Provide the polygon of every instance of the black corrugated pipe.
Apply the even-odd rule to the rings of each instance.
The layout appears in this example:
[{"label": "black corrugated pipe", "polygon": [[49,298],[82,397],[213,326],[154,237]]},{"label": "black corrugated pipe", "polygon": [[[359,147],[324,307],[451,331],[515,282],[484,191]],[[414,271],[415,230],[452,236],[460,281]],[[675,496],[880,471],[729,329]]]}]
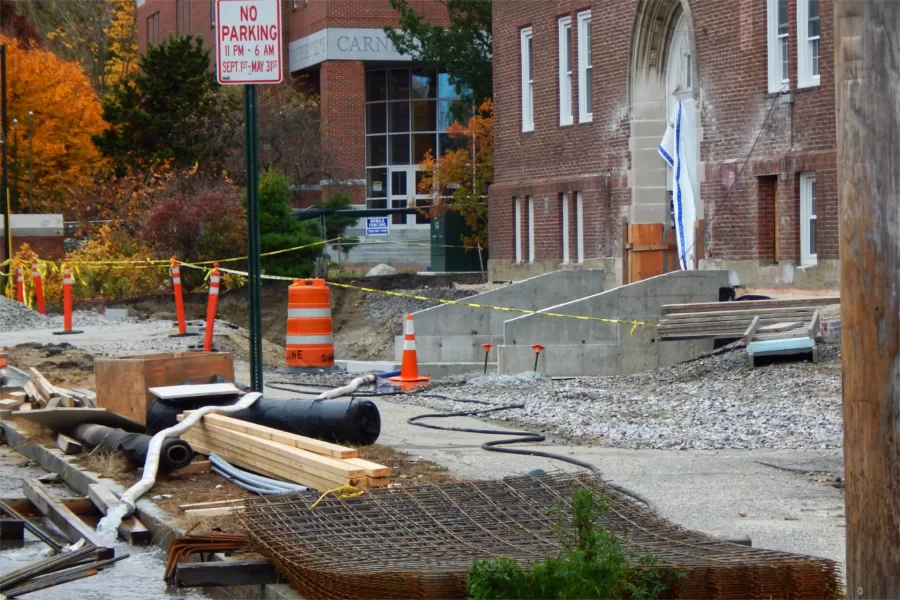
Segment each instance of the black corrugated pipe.
[{"label": "black corrugated pipe", "polygon": [[[228,415],[230,417],[317,439],[343,444],[369,445],[375,443],[380,434],[380,414],[376,405],[370,400],[351,398],[339,398],[322,401],[306,398],[263,398],[257,400],[250,408]],[[177,416],[186,410],[197,408],[189,403],[156,400],[147,411],[147,426],[150,433],[158,432],[177,423]],[[233,404],[232,400],[221,404]]]},{"label": "black corrugated pipe", "polygon": [[[72,433],[73,437],[92,447],[99,447],[114,452],[121,453],[128,458],[130,462],[136,465],[143,466],[146,460],[151,436],[137,433],[129,433],[121,430],[99,425],[89,424],[82,424],[75,427]],[[187,466],[192,460],[194,453],[190,445],[185,440],[168,438],[163,443],[161,453],[160,465],[169,470],[177,469]]]}]

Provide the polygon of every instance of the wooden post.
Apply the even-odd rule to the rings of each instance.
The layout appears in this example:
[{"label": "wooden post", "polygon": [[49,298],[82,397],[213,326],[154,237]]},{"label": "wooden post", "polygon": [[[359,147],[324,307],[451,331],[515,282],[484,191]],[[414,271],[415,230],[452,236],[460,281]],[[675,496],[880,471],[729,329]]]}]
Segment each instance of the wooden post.
[{"label": "wooden post", "polygon": [[834,5],[835,86],[837,121],[837,178],[840,207],[843,405],[846,520],[846,578],[849,598],[900,598],[900,369],[900,296],[897,289],[900,272],[900,230],[897,211],[900,204],[900,178],[897,173],[900,144],[900,95],[895,70],[900,61],[900,2],[839,0]]}]

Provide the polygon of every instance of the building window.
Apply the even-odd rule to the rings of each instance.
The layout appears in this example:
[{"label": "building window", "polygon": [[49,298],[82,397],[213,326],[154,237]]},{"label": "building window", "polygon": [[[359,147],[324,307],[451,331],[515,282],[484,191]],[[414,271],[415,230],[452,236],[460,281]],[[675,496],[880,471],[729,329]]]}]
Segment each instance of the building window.
[{"label": "building window", "polygon": [[530,27],[521,30],[520,36],[521,48],[520,61],[521,59],[521,74],[522,96],[521,100],[522,112],[522,131],[533,131],[534,127],[533,84],[533,75],[534,71],[533,58],[533,45],[532,30]]},{"label": "building window", "polygon": [[191,7],[190,0],[176,0],[176,35],[183,35],[191,33],[192,29],[191,22]]},{"label": "building window", "polygon": [[147,18],[147,46],[159,44],[159,39],[160,29],[159,31],[160,15],[158,11]]},{"label": "building window", "polygon": [[770,93],[775,93],[787,88],[789,80],[788,55],[788,0],[768,0],[768,87]]},{"label": "building window", "polygon": [[592,120],[592,54],[591,31],[591,11],[585,11],[577,14],[578,34],[578,75],[579,97],[579,122],[588,122]]},{"label": "building window", "polygon": [[514,218],[515,222],[514,229],[515,234],[514,253],[514,258],[516,263],[522,263],[522,215],[521,198],[514,198]]},{"label": "building window", "polygon": [[817,265],[817,202],[816,178],[815,173],[803,173],[800,178],[800,221],[801,265]]},{"label": "building window", "polygon": [[528,262],[533,263],[535,259],[535,233],[534,210],[534,198],[530,196],[527,197],[528,219]]},{"label": "building window", "polygon": [[820,11],[820,0],[798,0],[797,6],[798,16],[798,87],[806,87],[819,85],[820,80],[819,71]]},{"label": "building window", "polygon": [[576,192],[576,235],[577,249],[576,262],[580,264],[584,262],[584,231],[583,192]]},{"label": "building window", "polygon": [[[461,90],[451,83],[448,74],[413,68],[370,70],[366,71],[365,90],[366,112],[366,164],[367,174],[366,203],[368,208],[404,208],[413,204],[424,207],[429,206],[428,195],[419,192],[418,185],[422,177],[418,167],[428,153],[437,158],[447,150],[465,146],[465,141],[452,139],[446,130],[454,121],[450,106],[459,99]],[[417,215],[409,218],[419,224],[430,222],[425,216]],[[399,215],[394,222],[398,224],[412,224],[405,215]]]},{"label": "building window", "polygon": [[569,252],[569,199],[567,193],[560,193],[559,196],[561,217],[562,249],[562,264],[568,264],[570,259]]},{"label": "building window", "polygon": [[559,91],[560,113],[560,126],[573,124],[572,97],[572,38],[571,17],[560,18],[558,23],[559,67]]}]

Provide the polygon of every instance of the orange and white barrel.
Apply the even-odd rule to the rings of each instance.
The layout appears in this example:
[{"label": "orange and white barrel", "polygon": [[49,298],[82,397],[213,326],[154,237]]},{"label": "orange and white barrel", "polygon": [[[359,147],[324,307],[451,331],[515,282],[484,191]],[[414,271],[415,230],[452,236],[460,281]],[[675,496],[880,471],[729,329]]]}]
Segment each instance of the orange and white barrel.
[{"label": "orange and white barrel", "polygon": [[334,343],[330,296],[330,290],[323,279],[298,279],[288,288],[289,294],[287,314],[286,351],[285,363],[287,368],[334,368]]}]

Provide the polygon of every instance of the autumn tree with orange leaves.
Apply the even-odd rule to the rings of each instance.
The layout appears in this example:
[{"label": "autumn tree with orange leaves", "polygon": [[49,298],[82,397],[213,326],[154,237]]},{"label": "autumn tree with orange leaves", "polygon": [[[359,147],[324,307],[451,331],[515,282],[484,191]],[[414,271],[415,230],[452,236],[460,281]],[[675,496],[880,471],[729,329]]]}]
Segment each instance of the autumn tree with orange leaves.
[{"label": "autumn tree with orange leaves", "polygon": [[[31,44],[25,44],[1,35],[0,43],[7,46],[8,109],[9,127],[6,137],[9,141],[10,183],[17,190],[19,211],[37,213],[62,213],[70,217],[68,208],[73,198],[81,195],[91,188],[94,174],[106,162],[92,141],[92,136],[101,133],[106,127],[97,95],[88,78],[78,63],[62,60],[50,52]],[[29,178],[29,112],[33,113],[32,200],[28,196]],[[13,119],[18,122],[14,132]]]},{"label": "autumn tree with orange leaves", "polygon": [[449,211],[455,211],[461,215],[472,232],[470,236],[463,236],[462,241],[465,246],[488,248],[487,218],[488,214],[487,191],[493,179],[494,168],[493,147],[493,106],[490,99],[480,105],[465,126],[456,121],[447,129],[454,147],[446,151],[437,161],[430,151],[419,166],[425,173],[419,184],[419,192],[430,196],[432,205],[428,212],[431,217],[437,217]]}]

